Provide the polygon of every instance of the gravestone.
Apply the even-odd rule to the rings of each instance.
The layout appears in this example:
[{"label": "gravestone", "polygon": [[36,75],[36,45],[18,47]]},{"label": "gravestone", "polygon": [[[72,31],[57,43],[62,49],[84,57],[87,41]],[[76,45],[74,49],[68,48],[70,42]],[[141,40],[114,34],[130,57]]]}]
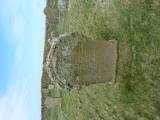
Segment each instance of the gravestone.
[{"label": "gravestone", "polygon": [[80,85],[87,85],[101,83],[107,83],[112,84],[115,80],[116,69],[117,55],[117,41],[115,40],[103,41],[105,40],[94,40],[90,39],[79,33],[72,33],[71,35],[64,37],[60,38],[60,42],[56,45],[57,61],[57,72],[59,80],[60,81],[67,84],[67,85],[72,86],[79,84]]},{"label": "gravestone", "polygon": [[48,89],[44,88],[42,88],[42,94],[46,96],[48,95],[49,91]]},{"label": "gravestone", "polygon": [[46,16],[48,24],[55,25],[57,25],[59,21],[59,12],[58,8],[52,7],[48,7],[48,6],[44,9],[44,13]]},{"label": "gravestone", "polygon": [[54,108],[60,104],[61,102],[61,98],[55,97],[48,97],[50,96],[46,97],[44,104],[47,109]]}]

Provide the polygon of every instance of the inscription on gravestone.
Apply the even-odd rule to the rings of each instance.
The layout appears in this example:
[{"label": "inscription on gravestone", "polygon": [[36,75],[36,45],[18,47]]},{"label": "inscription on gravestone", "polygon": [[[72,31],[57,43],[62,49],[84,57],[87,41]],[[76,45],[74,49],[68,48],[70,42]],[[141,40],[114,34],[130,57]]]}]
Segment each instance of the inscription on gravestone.
[{"label": "inscription on gravestone", "polygon": [[70,36],[62,38],[58,45],[57,46],[58,50],[57,54],[58,58],[57,65],[57,70],[61,80],[65,80],[67,84],[73,86],[78,84],[87,85],[101,83],[113,83],[115,79],[116,66],[117,58],[117,41],[115,40],[104,41],[102,40],[93,40],[86,37],[80,34],[76,33],[75,33]]}]

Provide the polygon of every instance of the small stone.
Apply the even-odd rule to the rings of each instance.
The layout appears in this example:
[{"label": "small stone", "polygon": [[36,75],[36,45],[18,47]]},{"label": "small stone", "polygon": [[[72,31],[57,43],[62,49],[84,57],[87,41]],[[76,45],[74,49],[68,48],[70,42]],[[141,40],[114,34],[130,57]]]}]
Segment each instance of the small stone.
[{"label": "small stone", "polygon": [[54,89],[54,85],[51,85],[51,83],[48,87],[49,90],[53,90]]},{"label": "small stone", "polygon": [[110,82],[107,83],[110,85],[114,84],[110,81]]}]

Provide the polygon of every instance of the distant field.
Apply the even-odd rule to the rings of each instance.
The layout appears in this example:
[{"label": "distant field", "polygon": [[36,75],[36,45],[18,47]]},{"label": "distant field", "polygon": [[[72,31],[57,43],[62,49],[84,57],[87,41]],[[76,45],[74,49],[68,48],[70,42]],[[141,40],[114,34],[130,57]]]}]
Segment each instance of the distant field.
[{"label": "distant field", "polygon": [[101,40],[117,39],[119,44],[119,54],[117,74],[116,81],[115,85],[111,86],[106,84],[102,84],[87,86],[82,86],[82,89],[79,91],[75,91],[67,92],[60,89],[55,90],[50,92],[50,96],[62,97],[62,101],[61,105],[53,110],[49,110],[49,120],[160,120],[160,50],[160,0],[88,0],[69,0],[69,9],[65,11],[61,14],[61,19],[58,30],[60,33],[67,32],[80,32],[89,37],[93,39],[103,39]]}]

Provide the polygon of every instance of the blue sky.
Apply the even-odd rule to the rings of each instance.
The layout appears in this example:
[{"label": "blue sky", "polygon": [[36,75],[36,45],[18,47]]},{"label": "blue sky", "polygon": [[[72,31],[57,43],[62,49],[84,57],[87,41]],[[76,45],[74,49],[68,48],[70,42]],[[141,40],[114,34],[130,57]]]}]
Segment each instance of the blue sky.
[{"label": "blue sky", "polygon": [[46,0],[0,0],[0,59],[0,120],[40,120],[41,116],[41,98],[40,87],[42,70],[43,54],[44,41],[45,25],[45,17],[43,13],[43,10],[45,6]]}]

